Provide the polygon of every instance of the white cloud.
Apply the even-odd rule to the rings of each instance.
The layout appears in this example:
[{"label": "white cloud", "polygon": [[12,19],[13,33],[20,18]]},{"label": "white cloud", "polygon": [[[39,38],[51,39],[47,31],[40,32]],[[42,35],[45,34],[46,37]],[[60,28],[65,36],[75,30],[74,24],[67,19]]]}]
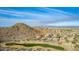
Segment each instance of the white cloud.
[{"label": "white cloud", "polygon": [[24,17],[28,18],[25,16],[33,17],[37,17],[35,18],[40,17],[42,18],[47,17],[51,17],[48,15],[42,14],[29,12],[25,12],[13,10],[6,10],[0,9],[0,13],[3,14],[5,14],[13,16],[17,16],[18,18],[18,16],[20,17]]},{"label": "white cloud", "polygon": [[[7,23],[17,23],[17,22],[23,22],[23,23],[29,24],[29,25],[34,26],[36,25],[38,26],[38,25],[46,25],[47,24],[47,25],[55,25],[56,26],[64,25],[64,26],[67,25],[67,22],[64,22],[65,20],[71,20],[72,21],[73,16],[74,16],[72,13],[66,12],[61,10],[57,10],[57,9],[46,8],[45,6],[44,8],[39,8],[40,10],[42,10],[42,11],[47,11],[47,14],[46,13],[32,13],[32,12],[23,12],[23,11],[16,11],[16,10],[12,10],[11,8],[10,10],[3,10],[3,9],[0,9],[0,12],[1,14],[7,14],[7,15],[16,16],[16,17],[22,17],[26,19],[6,18],[6,17],[2,17],[2,16],[0,16],[0,22],[2,22],[5,23],[6,21]],[[28,17],[31,17],[28,19]],[[71,22],[69,22],[71,24]],[[38,11],[37,11],[38,12]],[[61,22],[62,21],[62,22]],[[55,22],[55,23],[54,22]],[[72,25],[73,25],[73,24]]]},{"label": "white cloud", "polygon": [[67,21],[63,22],[60,22],[47,24],[47,26],[79,26],[79,21]]},{"label": "white cloud", "polygon": [[[14,16],[24,17],[28,18],[26,16],[39,18],[47,18],[45,17],[54,18],[58,18],[56,17],[60,18],[61,18],[62,15],[62,19],[64,17],[69,17],[69,15],[73,15],[73,14],[63,11],[55,9],[47,8],[43,8],[45,7],[41,8],[38,9],[41,9],[43,11],[47,11],[48,13],[48,14],[40,13],[36,13],[28,12],[18,11],[10,9],[11,10],[6,10],[0,9],[0,13]],[[51,12],[53,14],[50,15]],[[37,12],[38,12],[38,11],[37,10]],[[59,16],[60,16],[61,17],[59,17]]]},{"label": "white cloud", "polygon": [[52,12],[50,13],[54,12],[64,15],[68,16],[72,16],[75,15],[69,12],[64,11],[52,8],[44,8],[50,11]]}]

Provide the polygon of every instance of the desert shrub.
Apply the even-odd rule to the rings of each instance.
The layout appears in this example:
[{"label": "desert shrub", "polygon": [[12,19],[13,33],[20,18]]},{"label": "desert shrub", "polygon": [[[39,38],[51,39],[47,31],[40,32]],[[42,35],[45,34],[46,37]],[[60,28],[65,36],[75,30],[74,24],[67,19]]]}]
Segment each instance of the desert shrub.
[{"label": "desert shrub", "polygon": [[74,44],[76,44],[76,42],[79,42],[79,35],[75,34],[74,40],[71,42]]},{"label": "desert shrub", "polygon": [[64,38],[67,43],[69,43],[69,41],[67,37]]},{"label": "desert shrub", "polygon": [[75,48],[79,48],[79,44],[78,46],[76,43]]},{"label": "desert shrub", "polygon": [[41,39],[45,41],[49,39],[45,38],[43,39]]},{"label": "desert shrub", "polygon": [[31,39],[36,41],[37,40],[41,40],[41,38],[35,38]]}]

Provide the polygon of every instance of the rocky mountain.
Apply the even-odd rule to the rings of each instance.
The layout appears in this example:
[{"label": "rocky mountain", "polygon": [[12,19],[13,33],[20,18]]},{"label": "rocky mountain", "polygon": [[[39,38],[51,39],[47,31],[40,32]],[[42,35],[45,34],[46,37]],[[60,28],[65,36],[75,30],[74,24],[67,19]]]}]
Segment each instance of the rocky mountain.
[{"label": "rocky mountain", "polygon": [[4,42],[13,41],[20,41],[29,39],[34,37],[35,36],[40,34],[40,31],[37,30],[23,23],[18,23],[13,26],[4,28],[0,28],[0,42]]}]

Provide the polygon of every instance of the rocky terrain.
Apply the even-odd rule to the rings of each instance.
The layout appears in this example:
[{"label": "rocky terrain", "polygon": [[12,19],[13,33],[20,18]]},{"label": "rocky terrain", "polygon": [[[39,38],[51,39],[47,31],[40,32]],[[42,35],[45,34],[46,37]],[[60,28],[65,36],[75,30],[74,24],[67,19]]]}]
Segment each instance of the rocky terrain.
[{"label": "rocky terrain", "polygon": [[64,51],[62,50],[67,51],[79,51],[79,28],[33,28],[28,26],[28,25],[22,23],[18,23],[14,25],[14,26],[6,28],[0,28],[0,50],[3,51]]},{"label": "rocky terrain", "polygon": [[0,42],[6,42],[17,41],[15,42],[19,41],[23,41],[24,39],[24,41],[28,39],[32,38],[37,35],[40,34],[40,31],[37,30],[32,28],[25,24],[21,23],[18,23],[14,25],[15,26],[4,28],[0,28]]}]

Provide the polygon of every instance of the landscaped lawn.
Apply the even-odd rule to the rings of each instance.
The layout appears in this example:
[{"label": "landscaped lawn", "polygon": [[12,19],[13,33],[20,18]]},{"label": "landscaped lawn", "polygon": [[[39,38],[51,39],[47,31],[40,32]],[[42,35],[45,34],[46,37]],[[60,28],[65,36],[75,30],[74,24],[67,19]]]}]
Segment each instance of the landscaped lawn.
[{"label": "landscaped lawn", "polygon": [[30,47],[39,46],[45,47],[52,48],[60,50],[66,50],[62,47],[53,45],[47,44],[41,44],[29,43],[25,44],[13,43],[7,43],[6,45],[10,46],[15,45],[21,45],[26,47]]}]

